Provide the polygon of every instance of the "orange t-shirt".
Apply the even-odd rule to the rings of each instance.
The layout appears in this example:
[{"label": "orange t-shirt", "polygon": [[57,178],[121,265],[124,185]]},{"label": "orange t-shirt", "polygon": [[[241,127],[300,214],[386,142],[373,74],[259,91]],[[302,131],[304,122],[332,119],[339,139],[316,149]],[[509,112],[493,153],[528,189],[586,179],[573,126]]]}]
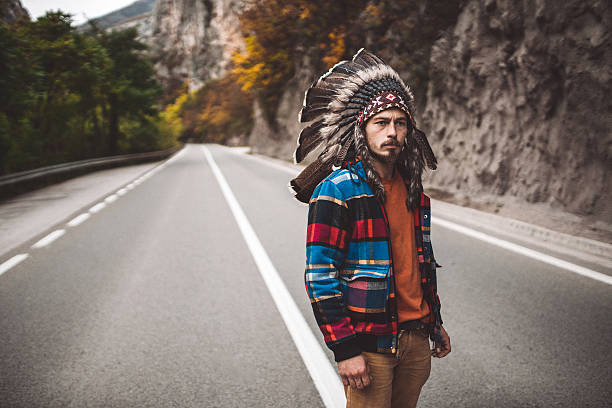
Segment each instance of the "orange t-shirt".
[{"label": "orange t-shirt", "polygon": [[429,314],[429,306],[423,296],[423,292],[420,280],[420,272],[417,257],[413,212],[408,210],[406,203],[408,196],[407,189],[401,176],[396,170],[393,179],[382,179],[386,195],[385,210],[389,221],[390,233],[396,289],[399,322],[410,320],[420,319]]}]

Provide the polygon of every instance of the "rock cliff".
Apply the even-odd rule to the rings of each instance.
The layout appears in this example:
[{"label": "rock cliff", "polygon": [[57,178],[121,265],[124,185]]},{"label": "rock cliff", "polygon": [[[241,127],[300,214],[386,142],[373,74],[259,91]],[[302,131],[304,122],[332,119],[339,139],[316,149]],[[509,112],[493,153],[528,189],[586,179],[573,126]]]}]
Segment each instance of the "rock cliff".
[{"label": "rock cliff", "polygon": [[484,193],[513,196],[530,203],[543,202],[576,214],[597,215],[607,222],[612,220],[612,191],[610,178],[612,146],[612,104],[609,96],[612,91],[612,47],[610,33],[612,9],[607,1],[551,1],[472,0],[464,7],[453,33],[439,40],[433,47],[431,61],[432,74],[428,92],[428,102],[423,117],[432,144],[439,157],[440,167],[427,178],[433,185],[474,196]]},{"label": "rock cliff", "polygon": [[154,17],[152,12],[146,12],[133,17],[122,20],[107,28],[113,30],[121,30],[131,28],[136,28],[137,31],[140,38],[147,42],[147,39],[151,38],[153,33],[153,25]]},{"label": "rock cliff", "polygon": [[258,102],[254,102],[254,125],[249,140],[252,152],[289,160],[293,160],[293,154],[297,144],[297,136],[301,129],[298,119],[298,113],[301,108],[304,96],[304,91],[309,87],[316,76],[307,54],[297,67],[294,77],[288,82],[280,100],[276,114],[276,121],[274,129],[266,120]]},{"label": "rock cliff", "polygon": [[190,89],[198,89],[208,80],[218,78],[225,73],[231,60],[231,55],[243,45],[239,25],[238,16],[243,7],[243,0],[158,0],[154,7],[152,35],[146,40],[151,47],[151,52],[156,61],[155,66],[159,80],[168,89],[175,89],[188,81]]},{"label": "rock cliff", "polygon": [[0,0],[0,20],[6,23],[12,23],[16,21],[21,18],[29,19],[29,14],[27,10],[23,7],[20,0]]},{"label": "rock cliff", "polygon": [[[137,0],[127,6],[93,19],[97,26],[102,29],[113,28],[121,29],[131,27],[137,27],[141,36],[146,37],[150,35],[148,28],[142,26],[151,25],[150,19],[156,0]],[[77,31],[86,31],[89,27],[89,23],[85,23],[77,27]]]},{"label": "rock cliff", "polygon": [[[463,6],[455,25],[435,43],[431,50],[430,77],[425,107],[417,117],[439,159],[438,170],[424,174],[424,184],[435,197],[437,189],[454,201],[521,219],[521,204],[530,203],[544,219],[556,211],[557,224],[547,226],[559,229],[559,223],[572,221],[573,227],[584,228],[584,215],[589,218],[589,228],[597,231],[586,236],[602,239],[612,238],[612,160],[612,104],[609,96],[612,92],[612,47],[610,33],[612,11],[606,1],[551,1],[470,0]],[[304,64],[298,74],[284,92],[277,118],[279,125],[273,136],[263,137],[262,132],[273,132],[264,125],[262,115],[257,115],[251,143],[257,151],[289,159],[297,134],[296,119],[301,103],[302,91],[315,76]],[[397,65],[398,51],[391,56],[380,54]]]},{"label": "rock cliff", "polygon": [[[460,202],[489,201],[489,210],[496,211],[514,201],[516,209],[523,203],[538,204],[545,218],[549,210],[557,210],[562,223],[566,214],[592,217],[603,229],[612,228],[612,189],[609,174],[612,169],[612,108],[609,96],[612,91],[612,47],[610,33],[612,11],[607,2],[570,0],[561,3],[551,0],[522,1],[498,0],[466,0],[442,37],[419,55],[429,56],[429,83],[426,97],[416,96],[425,103],[417,117],[439,159],[439,169],[424,175],[424,183],[430,191],[440,190]],[[159,79],[170,92],[188,81],[192,90],[211,80],[226,74],[233,52],[243,46],[238,17],[247,2],[243,0],[158,0],[152,15],[151,34],[143,37],[151,46]],[[254,107],[255,122],[249,142],[254,151],[287,159],[291,158],[299,128],[297,118],[305,89],[321,72],[306,58],[296,62],[296,72],[282,93],[273,126],[266,121],[258,103]],[[379,52],[405,76],[404,63],[414,57],[414,48],[402,49],[400,40],[407,27],[419,27],[419,23],[395,18],[386,33],[373,32],[363,21],[350,40],[374,50],[383,40],[388,42]]]}]

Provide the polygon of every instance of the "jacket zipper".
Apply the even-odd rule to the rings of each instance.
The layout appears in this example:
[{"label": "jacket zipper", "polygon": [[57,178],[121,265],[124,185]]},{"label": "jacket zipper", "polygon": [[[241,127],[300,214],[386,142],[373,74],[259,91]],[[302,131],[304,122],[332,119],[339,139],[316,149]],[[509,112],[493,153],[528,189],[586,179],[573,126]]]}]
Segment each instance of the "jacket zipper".
[{"label": "jacket zipper", "polygon": [[[391,350],[393,354],[397,353],[398,349],[398,327],[397,304],[396,290],[395,271],[391,269],[392,273],[393,280],[394,298],[396,303],[394,312],[392,316],[392,325],[395,321],[395,329],[393,334],[394,338],[394,343]],[[390,232],[390,228],[386,211],[382,202],[378,199],[377,199],[383,214],[385,221],[386,230],[387,234],[387,239],[390,261],[390,268],[394,268],[393,267],[393,256],[391,243]]]}]

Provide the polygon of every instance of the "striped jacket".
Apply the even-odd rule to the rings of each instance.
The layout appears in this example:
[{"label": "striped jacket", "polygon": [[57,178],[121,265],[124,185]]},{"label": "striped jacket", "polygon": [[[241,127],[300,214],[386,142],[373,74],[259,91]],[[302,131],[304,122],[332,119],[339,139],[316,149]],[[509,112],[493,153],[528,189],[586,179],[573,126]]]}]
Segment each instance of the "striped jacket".
[{"label": "striped jacket", "polygon": [[[361,162],[357,161],[345,168],[334,171],[315,188],[309,206],[306,257],[305,282],[317,323],[322,331],[326,344],[334,353],[337,362],[367,351],[386,353],[395,353],[397,346],[397,309],[388,222],[384,208],[367,183]],[[436,284],[436,264],[430,240],[430,198],[421,192],[420,207],[414,213],[416,247],[424,296],[430,307],[430,313],[427,319],[430,336],[434,342],[440,343],[440,306]]]}]

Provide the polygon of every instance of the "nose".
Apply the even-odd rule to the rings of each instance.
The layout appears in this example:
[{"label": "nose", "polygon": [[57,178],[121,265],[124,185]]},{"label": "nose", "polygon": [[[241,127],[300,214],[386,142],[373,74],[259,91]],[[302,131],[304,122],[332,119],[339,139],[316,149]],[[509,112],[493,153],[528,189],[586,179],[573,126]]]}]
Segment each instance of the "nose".
[{"label": "nose", "polygon": [[387,129],[387,137],[395,138],[397,136],[397,132],[395,123],[392,119],[388,124]]}]

